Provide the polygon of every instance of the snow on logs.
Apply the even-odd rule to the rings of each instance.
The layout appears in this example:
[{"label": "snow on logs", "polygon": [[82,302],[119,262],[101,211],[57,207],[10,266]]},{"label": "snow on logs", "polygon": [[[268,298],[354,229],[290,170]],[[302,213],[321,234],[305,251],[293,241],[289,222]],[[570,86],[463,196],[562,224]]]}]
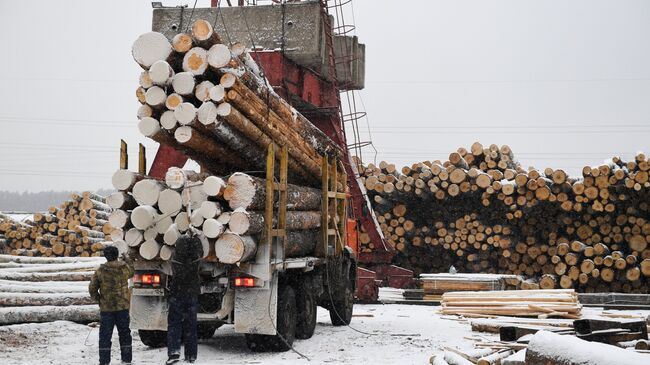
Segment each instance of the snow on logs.
[{"label": "snow on logs", "polygon": [[545,365],[549,364],[566,365],[580,364],[581,365],[604,365],[608,364],[615,365],[628,365],[647,364],[650,359],[649,355],[623,349],[612,345],[595,342],[590,342],[571,336],[561,335],[546,331],[539,331],[530,338],[529,344],[526,350],[525,361],[526,365]]},{"label": "snow on logs", "polygon": [[100,317],[99,312],[99,307],[96,305],[72,305],[68,306],[45,306],[23,307],[14,307],[0,308],[0,325],[6,325],[23,323],[46,322],[50,322],[62,320],[83,323],[88,323],[98,321]]},{"label": "snow on logs", "polygon": [[150,32],[141,36],[134,42],[132,50],[134,60],[146,70],[141,76],[137,94],[139,100],[147,106],[139,109],[140,131],[148,137],[182,151],[213,174],[223,174],[217,166],[228,166],[229,172],[259,169],[264,162],[266,148],[271,145],[288,147],[289,157],[290,181],[317,187],[320,183],[321,154],[336,154],[341,150],[334,142],[276,94],[262,75],[259,68],[241,44],[224,45],[209,21],[198,19],[191,26],[191,34],[179,33],[170,42],[160,33]]},{"label": "snow on logs", "polygon": [[[254,257],[258,240],[264,229],[263,213],[265,198],[264,180],[241,173],[234,173],[227,179],[172,167],[167,171],[164,181],[117,171],[114,180],[122,186],[130,186],[132,190],[124,190],[117,193],[116,201],[127,200],[126,196],[136,196],[133,200],[142,204],[134,207],[130,212],[118,209],[112,213],[112,218],[119,217],[117,224],[123,227],[124,240],[134,254],[145,260],[168,260],[173,256],[174,246],[179,237],[191,227],[201,231],[208,240],[208,250],[212,255],[205,259],[228,263],[244,262]],[[287,238],[286,257],[297,257],[311,254],[319,238],[318,234],[321,222],[320,204],[321,192],[316,189],[288,184]],[[128,177],[124,183],[124,176]]]},{"label": "snow on logs", "polygon": [[98,266],[106,261],[103,257],[25,257],[5,255],[0,255],[0,308],[0,325],[35,322],[46,322],[60,320],[65,320],[83,323],[97,320],[99,315],[99,309],[94,300],[89,296],[88,289],[89,280]]}]

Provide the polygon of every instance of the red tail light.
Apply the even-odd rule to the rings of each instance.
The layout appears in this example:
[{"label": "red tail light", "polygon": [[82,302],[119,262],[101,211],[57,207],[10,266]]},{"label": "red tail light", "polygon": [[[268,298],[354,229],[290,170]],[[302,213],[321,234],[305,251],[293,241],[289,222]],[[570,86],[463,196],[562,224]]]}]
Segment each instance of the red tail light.
[{"label": "red tail light", "polygon": [[147,273],[149,274],[138,274],[134,276],[134,286],[139,287],[148,286],[157,287],[161,286],[162,282],[162,278],[160,274],[153,274]]},{"label": "red tail light", "polygon": [[152,275],[150,274],[145,274],[143,275],[142,276],[142,284],[151,285],[152,283]]},{"label": "red tail light", "polygon": [[253,287],[255,286],[255,282],[254,278],[243,278],[239,277],[234,279],[234,286],[237,287]]}]

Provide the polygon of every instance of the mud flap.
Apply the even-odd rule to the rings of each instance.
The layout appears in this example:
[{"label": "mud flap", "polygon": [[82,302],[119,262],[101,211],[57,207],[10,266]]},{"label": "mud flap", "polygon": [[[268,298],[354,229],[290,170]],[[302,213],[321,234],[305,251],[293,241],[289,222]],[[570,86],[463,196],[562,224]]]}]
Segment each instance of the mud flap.
[{"label": "mud flap", "polygon": [[167,298],[163,296],[138,296],[134,295],[131,299],[130,314],[130,327],[134,330],[156,330],[167,331],[167,323],[168,307]]},{"label": "mud flap", "polygon": [[277,315],[277,304],[278,274],[274,273],[271,280],[267,281],[264,287],[247,289],[239,288],[235,290],[235,332],[240,333],[271,335],[276,335]]}]

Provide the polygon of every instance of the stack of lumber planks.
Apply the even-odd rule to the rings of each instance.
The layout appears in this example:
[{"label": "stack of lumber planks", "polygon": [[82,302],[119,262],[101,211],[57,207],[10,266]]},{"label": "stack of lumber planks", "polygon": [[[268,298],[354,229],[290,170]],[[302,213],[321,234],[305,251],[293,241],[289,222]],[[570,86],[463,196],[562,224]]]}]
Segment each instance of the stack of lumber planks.
[{"label": "stack of lumber planks", "polygon": [[428,300],[440,300],[442,294],[447,292],[464,291],[493,291],[519,289],[522,281],[522,277],[514,275],[496,274],[464,274],[460,273],[452,274],[438,273],[440,274],[420,274],[420,281],[424,295],[423,299]]},{"label": "stack of lumber planks", "polygon": [[[131,248],[133,256],[147,260],[170,260],[177,240],[182,234],[190,230],[200,230],[205,238],[203,250],[205,261],[232,264],[247,261],[254,257],[259,239],[264,230],[265,180],[242,173],[233,173],[227,179],[172,167],[167,172],[164,182],[126,170],[118,170],[113,177],[113,185],[119,191],[108,197],[108,202],[115,209],[109,218],[111,225],[125,231],[124,236],[116,245]],[[288,196],[286,220],[287,242],[285,249],[285,257],[302,257],[312,253],[320,239],[319,230],[321,223],[320,205],[322,192],[317,189],[288,184]]]},{"label": "stack of lumber planks", "polygon": [[[136,95],[141,105],[137,113],[141,133],[155,141],[183,152],[212,174],[223,175],[236,171],[265,171],[267,146],[288,146],[289,182],[316,187],[320,186],[322,155],[337,155],[341,150],[334,142],[282,98],[276,94],[261,70],[242,44],[225,45],[208,20],[198,19],[190,27],[191,33],[179,33],[170,42],[162,33],[152,32],[141,35],[132,46],[133,58],[143,69]],[[345,186],[345,179],[341,178],[341,185]]]},{"label": "stack of lumber planks", "polygon": [[464,292],[449,292],[442,295],[442,303],[441,313],[472,316],[481,315],[530,316],[543,318],[548,317],[579,318],[582,307],[578,300],[577,294],[574,290],[554,289],[552,290],[531,290]]},{"label": "stack of lumber planks", "polygon": [[89,297],[88,285],[94,271],[102,263],[106,261],[102,258],[90,257],[26,257],[7,255],[0,255],[0,325],[35,322],[44,322],[64,320],[86,323],[99,320],[99,309],[95,302]]},{"label": "stack of lumber planks", "polygon": [[[419,273],[447,272],[452,264],[459,272],[478,273],[499,273],[521,275],[536,281],[530,287],[575,289],[585,292],[617,292],[648,293],[647,279],[650,275],[650,183],[648,179],[650,164],[643,153],[638,153],[631,162],[615,157],[598,166],[584,168],[580,177],[570,177],[561,169],[523,169],[516,160],[510,147],[493,145],[486,147],[477,142],[470,149],[460,148],[445,161],[426,161],[397,169],[394,165],[383,162],[361,168],[363,182],[373,202],[373,208],[386,239],[398,252],[394,263]],[[367,233],[361,232],[361,252],[370,252],[375,248]]]},{"label": "stack of lumber planks", "polygon": [[0,220],[0,234],[4,235],[4,241],[5,251],[13,255],[28,256],[101,256],[104,247],[111,238],[114,228],[107,222],[111,209],[106,203],[105,198],[90,192],[84,192],[80,194],[72,194],[71,199],[62,203],[59,207],[53,206],[45,213],[35,213],[32,220],[27,220],[23,222],[15,221],[7,217]]}]

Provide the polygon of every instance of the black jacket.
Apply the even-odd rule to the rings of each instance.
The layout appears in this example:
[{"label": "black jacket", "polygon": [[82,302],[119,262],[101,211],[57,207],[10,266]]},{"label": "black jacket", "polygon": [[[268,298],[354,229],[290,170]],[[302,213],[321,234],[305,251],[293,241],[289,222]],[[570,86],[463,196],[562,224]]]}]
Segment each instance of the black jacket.
[{"label": "black jacket", "polygon": [[175,245],[174,255],[172,257],[172,274],[171,281],[169,285],[170,295],[173,297],[185,297],[198,296],[200,292],[199,264],[203,254],[203,247],[199,238],[190,236],[186,234],[179,238]]}]

